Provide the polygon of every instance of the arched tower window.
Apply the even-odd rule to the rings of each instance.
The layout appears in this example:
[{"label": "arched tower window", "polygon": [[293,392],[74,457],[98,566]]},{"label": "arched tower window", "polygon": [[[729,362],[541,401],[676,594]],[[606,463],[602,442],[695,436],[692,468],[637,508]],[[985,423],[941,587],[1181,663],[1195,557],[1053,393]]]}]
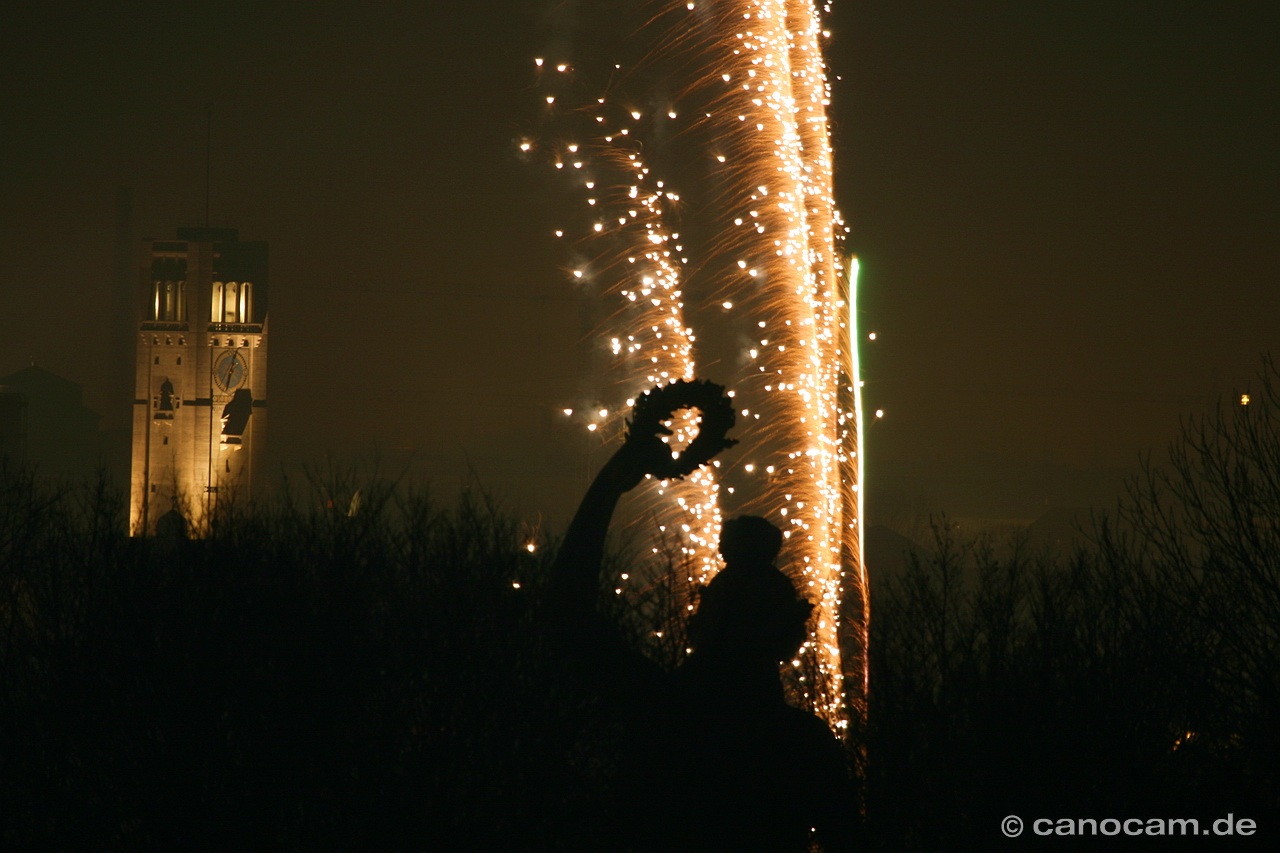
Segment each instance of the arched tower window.
[{"label": "arched tower window", "polygon": [[214,282],[212,289],[212,300],[211,321],[217,323],[230,323],[241,324],[251,322],[252,312],[252,290],[250,282]]},{"label": "arched tower window", "polygon": [[155,280],[153,284],[153,294],[150,319],[162,322],[185,322],[185,280]]},{"label": "arched tower window", "polygon": [[253,285],[249,282],[213,282],[211,292],[211,323],[246,324],[253,322]]}]

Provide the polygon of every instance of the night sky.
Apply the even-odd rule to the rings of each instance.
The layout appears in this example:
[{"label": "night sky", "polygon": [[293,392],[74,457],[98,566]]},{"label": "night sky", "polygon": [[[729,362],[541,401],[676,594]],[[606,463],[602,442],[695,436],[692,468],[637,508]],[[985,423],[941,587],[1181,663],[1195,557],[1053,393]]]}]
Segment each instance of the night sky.
[{"label": "night sky", "polygon": [[[381,457],[448,492],[473,475],[527,517],[563,523],[587,477],[595,439],[559,412],[591,402],[582,368],[583,307],[552,229],[569,201],[548,174],[518,158],[516,142],[538,116],[533,57],[565,62],[595,46],[575,3],[522,2],[481,4],[281,4],[139,6],[91,11],[47,5],[2,13],[0,49],[0,376],[34,362],[79,384],[108,429],[126,425],[130,399],[112,391],[119,188],[131,190],[131,236],[164,238],[205,218],[206,106],[212,109],[210,222],[271,243],[270,431],[283,462]],[[1249,383],[1276,342],[1280,99],[1274,16],[1258,4],[1182,5],[1150,2],[898,3],[837,0],[828,57],[833,75],[837,197],[862,264],[862,325],[878,337],[862,351],[867,407],[886,411],[867,433],[870,520],[893,524],[934,509],[964,518],[1033,519],[1049,508],[1111,504],[1144,450],[1160,455],[1184,416]]]}]

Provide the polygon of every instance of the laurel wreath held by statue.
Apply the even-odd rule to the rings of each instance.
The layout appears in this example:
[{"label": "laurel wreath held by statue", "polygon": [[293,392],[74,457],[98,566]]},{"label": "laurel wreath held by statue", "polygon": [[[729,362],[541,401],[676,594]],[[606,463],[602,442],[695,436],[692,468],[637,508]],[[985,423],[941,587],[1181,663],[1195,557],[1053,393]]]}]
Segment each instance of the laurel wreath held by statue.
[{"label": "laurel wreath held by statue", "polygon": [[697,435],[677,457],[664,461],[649,473],[662,480],[682,478],[708,462],[719,452],[737,444],[737,440],[727,438],[727,432],[734,426],[736,417],[732,402],[725,392],[724,386],[705,380],[678,380],[669,384],[651,389],[637,398],[632,410],[632,417],[627,423],[627,437],[642,435],[671,435],[672,431],[663,425],[680,409],[695,409],[702,413]]}]

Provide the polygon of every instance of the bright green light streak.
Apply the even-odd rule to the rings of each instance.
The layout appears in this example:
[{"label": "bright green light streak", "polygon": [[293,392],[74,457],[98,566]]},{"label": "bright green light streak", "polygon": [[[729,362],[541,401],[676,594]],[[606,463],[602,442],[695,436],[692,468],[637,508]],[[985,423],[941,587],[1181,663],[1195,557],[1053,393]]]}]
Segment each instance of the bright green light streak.
[{"label": "bright green light streak", "polygon": [[865,461],[860,362],[859,352],[861,337],[858,330],[857,319],[857,291],[860,266],[856,256],[850,256],[848,262],[848,272],[849,282],[847,303],[848,311],[848,329],[850,337],[850,355],[851,363],[850,372],[854,395],[854,420],[856,440],[856,457],[857,509],[859,569],[863,571],[864,564],[863,508],[865,491],[863,487],[864,479],[864,459]]}]

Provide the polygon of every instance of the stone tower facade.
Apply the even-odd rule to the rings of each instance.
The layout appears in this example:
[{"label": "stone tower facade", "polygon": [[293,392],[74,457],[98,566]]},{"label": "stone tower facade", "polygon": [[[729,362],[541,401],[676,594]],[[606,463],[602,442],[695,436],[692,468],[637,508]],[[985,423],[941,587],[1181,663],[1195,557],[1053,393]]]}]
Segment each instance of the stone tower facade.
[{"label": "stone tower facade", "polygon": [[253,499],[262,489],[266,429],[268,278],[267,243],[240,240],[237,230],[220,228],[182,228],[174,240],[143,240],[141,245],[138,282],[138,328],[132,450],[130,528],[132,535],[152,535],[158,531],[203,536],[223,511]]}]

